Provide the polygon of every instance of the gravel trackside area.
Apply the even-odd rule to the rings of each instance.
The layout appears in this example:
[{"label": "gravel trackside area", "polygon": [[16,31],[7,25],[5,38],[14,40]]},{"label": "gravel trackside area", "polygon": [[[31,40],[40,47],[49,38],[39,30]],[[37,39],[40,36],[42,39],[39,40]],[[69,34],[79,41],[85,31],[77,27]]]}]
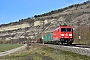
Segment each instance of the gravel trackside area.
[{"label": "gravel trackside area", "polygon": [[[58,47],[54,49],[54,48],[48,47],[49,46],[43,45],[43,44],[32,43],[30,46],[28,46],[28,49],[25,47],[25,49],[21,49],[16,52],[13,53],[5,56],[2,56],[0,57],[1,60],[90,60],[90,57],[89,56],[82,55],[74,53],[68,51],[63,51],[59,49],[56,49],[59,48],[59,47],[56,46],[55,47]],[[49,45],[50,46],[50,45]],[[54,46],[53,47],[54,47]]]},{"label": "gravel trackside area", "polygon": [[73,52],[76,53],[83,55],[90,56],[90,48],[84,48],[80,47],[68,46],[64,46],[60,45],[62,46],[58,45],[51,45],[47,44],[48,47],[52,47],[53,48],[62,50],[67,51]]}]

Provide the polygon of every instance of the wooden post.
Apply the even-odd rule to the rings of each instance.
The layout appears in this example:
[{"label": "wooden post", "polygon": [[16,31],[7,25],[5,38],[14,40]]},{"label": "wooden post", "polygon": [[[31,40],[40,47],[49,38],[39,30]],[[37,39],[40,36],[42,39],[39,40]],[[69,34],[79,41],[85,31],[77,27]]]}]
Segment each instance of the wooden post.
[{"label": "wooden post", "polygon": [[[44,35],[44,19],[43,21],[43,30],[42,35],[42,39],[44,39],[43,37]],[[43,41],[43,46],[44,44],[44,40]]]}]

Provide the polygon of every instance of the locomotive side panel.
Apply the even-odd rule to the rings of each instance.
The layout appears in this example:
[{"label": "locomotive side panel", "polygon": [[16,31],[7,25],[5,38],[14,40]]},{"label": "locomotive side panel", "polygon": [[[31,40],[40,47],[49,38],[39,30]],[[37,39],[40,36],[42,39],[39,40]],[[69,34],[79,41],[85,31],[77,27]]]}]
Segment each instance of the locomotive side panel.
[{"label": "locomotive side panel", "polygon": [[59,29],[58,27],[57,29],[53,31],[53,41],[55,41],[59,40],[60,37],[59,32],[60,34]]}]

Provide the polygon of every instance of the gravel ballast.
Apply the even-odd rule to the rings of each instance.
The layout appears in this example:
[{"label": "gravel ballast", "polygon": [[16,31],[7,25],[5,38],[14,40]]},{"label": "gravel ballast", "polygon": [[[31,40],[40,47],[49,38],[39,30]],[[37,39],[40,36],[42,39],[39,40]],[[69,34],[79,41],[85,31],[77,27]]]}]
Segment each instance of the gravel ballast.
[{"label": "gravel ballast", "polygon": [[66,51],[70,51],[76,53],[83,55],[90,56],[90,48],[77,47],[71,46],[67,46],[55,45],[51,45],[47,44],[48,47],[52,47],[53,48],[62,50]]}]

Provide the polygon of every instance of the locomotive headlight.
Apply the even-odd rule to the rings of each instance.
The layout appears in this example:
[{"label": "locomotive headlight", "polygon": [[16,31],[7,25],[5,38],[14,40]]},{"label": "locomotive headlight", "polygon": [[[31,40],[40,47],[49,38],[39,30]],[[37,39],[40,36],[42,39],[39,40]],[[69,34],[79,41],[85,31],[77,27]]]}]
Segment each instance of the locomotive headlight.
[{"label": "locomotive headlight", "polygon": [[61,34],[61,36],[64,36],[64,34]]},{"label": "locomotive headlight", "polygon": [[72,34],[69,34],[69,36],[72,36]]}]

